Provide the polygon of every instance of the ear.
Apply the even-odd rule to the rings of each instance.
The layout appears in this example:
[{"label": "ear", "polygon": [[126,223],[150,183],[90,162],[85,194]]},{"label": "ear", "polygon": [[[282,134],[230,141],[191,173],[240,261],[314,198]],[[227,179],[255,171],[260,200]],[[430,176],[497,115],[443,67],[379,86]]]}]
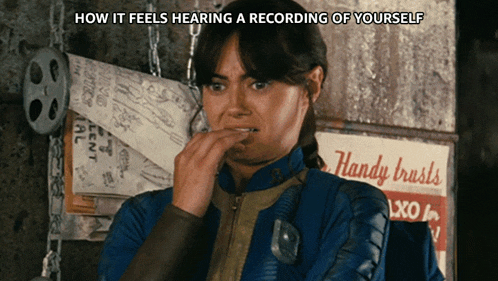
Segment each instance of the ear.
[{"label": "ear", "polygon": [[319,96],[321,91],[322,83],[324,76],[323,68],[320,66],[316,66],[316,67],[306,74],[307,81],[308,85],[309,94],[313,103],[317,100]]}]

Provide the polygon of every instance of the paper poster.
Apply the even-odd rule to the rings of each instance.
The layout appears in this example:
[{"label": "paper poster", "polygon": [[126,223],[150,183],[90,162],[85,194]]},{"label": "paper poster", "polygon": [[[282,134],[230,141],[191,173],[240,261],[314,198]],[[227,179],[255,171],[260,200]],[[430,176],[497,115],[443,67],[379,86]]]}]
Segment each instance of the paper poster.
[{"label": "paper poster", "polygon": [[319,132],[317,138],[319,145],[319,153],[327,165],[327,171],[344,178],[366,182],[381,189],[387,196],[392,220],[419,221],[428,221],[436,250],[439,266],[444,275],[445,271],[446,258],[447,218],[447,169],[449,153],[449,146],[410,141],[364,136]]},{"label": "paper poster", "polygon": [[[140,153],[148,159],[170,173],[174,171],[174,158],[183,148],[189,139],[189,133],[190,123],[196,111],[197,105],[192,93],[188,87],[179,82],[158,77],[73,55],[68,54],[71,74],[71,94],[69,108],[90,120]],[[205,126],[203,119],[197,119],[199,121],[193,126],[197,131]],[[79,170],[79,174],[83,175],[90,171]],[[105,150],[105,144],[99,144],[99,148],[103,145]],[[90,128],[86,128],[88,133]]]},{"label": "paper poster", "polygon": [[173,185],[173,175],[166,171],[97,125],[79,115],[75,115],[72,125],[72,192],[77,195],[119,196],[128,197],[147,191],[167,188]]}]

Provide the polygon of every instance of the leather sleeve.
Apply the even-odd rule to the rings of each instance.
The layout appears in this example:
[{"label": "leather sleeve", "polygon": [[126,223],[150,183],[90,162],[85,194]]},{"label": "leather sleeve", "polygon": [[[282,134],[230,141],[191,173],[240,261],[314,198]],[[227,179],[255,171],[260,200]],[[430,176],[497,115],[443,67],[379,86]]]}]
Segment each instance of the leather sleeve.
[{"label": "leather sleeve", "polygon": [[190,251],[196,244],[196,239],[198,232],[202,225],[202,219],[186,212],[172,205],[168,205],[163,214],[145,241],[139,249],[121,279],[119,279],[124,281],[131,280],[176,280],[180,279],[184,272],[178,272],[189,256]]},{"label": "leather sleeve", "polygon": [[183,280],[182,274],[189,273],[182,270],[182,266],[194,257],[192,248],[198,245],[197,241],[203,225],[203,220],[174,206],[169,204],[158,210],[153,200],[132,198],[125,203],[116,215],[110,232],[104,244],[99,263],[99,280],[103,281],[128,280]]}]

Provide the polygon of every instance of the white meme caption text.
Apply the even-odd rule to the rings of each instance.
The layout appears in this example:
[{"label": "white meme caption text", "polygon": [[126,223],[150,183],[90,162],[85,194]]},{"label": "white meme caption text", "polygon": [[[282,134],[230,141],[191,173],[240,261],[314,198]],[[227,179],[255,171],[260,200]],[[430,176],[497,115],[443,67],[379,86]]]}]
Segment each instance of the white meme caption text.
[{"label": "white meme caption text", "polygon": [[254,24],[297,24],[301,23],[312,24],[347,24],[351,22],[358,24],[390,24],[394,25],[403,24],[420,24],[424,18],[424,12],[335,12],[330,14],[326,12],[292,13],[254,13],[233,15],[230,13],[214,13],[206,12],[192,13],[188,12],[176,13],[171,13],[163,12],[159,13],[149,12],[112,12],[114,13],[105,12],[103,13],[75,13],[74,20],[75,24],[121,24],[125,23],[132,24],[205,24],[223,23],[228,24],[234,23],[239,24],[247,23]]}]

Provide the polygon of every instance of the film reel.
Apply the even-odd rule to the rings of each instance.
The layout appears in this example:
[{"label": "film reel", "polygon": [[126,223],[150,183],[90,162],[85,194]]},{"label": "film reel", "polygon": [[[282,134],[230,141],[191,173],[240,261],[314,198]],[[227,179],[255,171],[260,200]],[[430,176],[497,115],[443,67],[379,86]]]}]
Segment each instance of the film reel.
[{"label": "film reel", "polygon": [[54,132],[62,123],[67,113],[69,102],[70,74],[68,61],[65,55],[55,48],[43,48],[38,51],[29,63],[25,74],[23,92],[25,113],[29,124],[38,134],[48,134]]}]

